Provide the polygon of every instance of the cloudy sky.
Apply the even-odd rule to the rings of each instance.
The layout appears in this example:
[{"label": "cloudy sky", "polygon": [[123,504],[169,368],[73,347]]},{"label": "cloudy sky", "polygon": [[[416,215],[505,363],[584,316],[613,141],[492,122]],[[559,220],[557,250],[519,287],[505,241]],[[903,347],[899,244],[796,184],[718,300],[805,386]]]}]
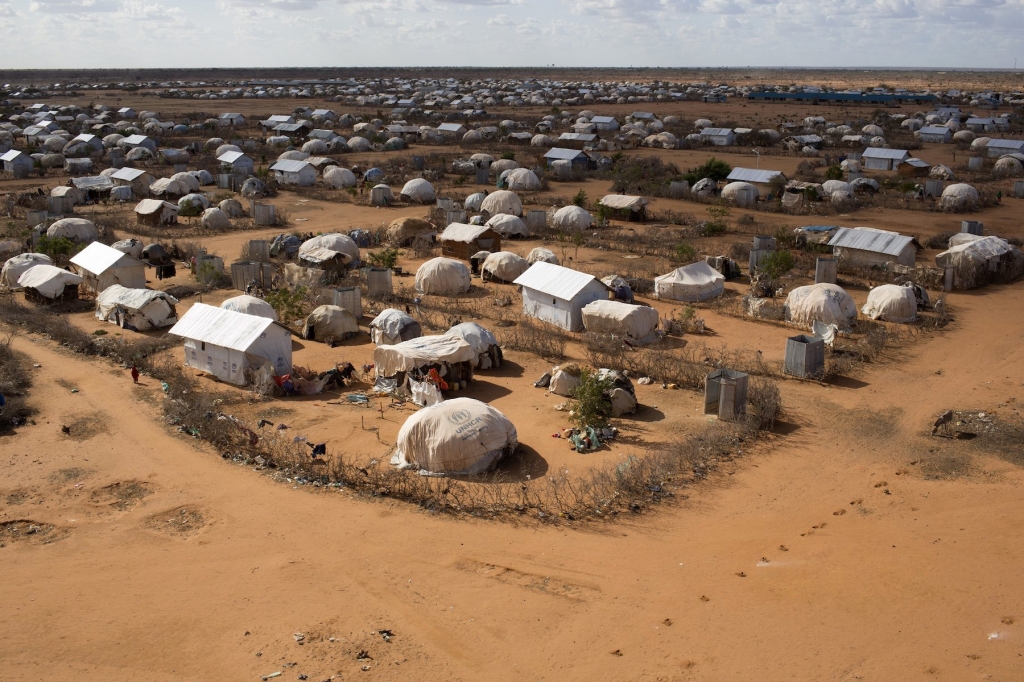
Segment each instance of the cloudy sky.
[{"label": "cloudy sky", "polygon": [[1012,67],[1019,56],[1024,68],[1024,0],[547,0],[144,0],[0,0],[0,25],[4,36],[0,68],[121,67],[361,66],[772,66],[907,66],[953,68]]}]

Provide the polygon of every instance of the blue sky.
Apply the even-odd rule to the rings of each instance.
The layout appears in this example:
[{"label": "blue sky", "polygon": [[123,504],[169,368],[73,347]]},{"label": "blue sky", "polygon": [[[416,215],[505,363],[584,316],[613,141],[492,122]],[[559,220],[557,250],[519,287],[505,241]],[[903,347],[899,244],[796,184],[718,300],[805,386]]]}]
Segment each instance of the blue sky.
[{"label": "blue sky", "polygon": [[423,66],[777,66],[907,66],[949,68],[1011,67],[1018,56],[1024,69],[1024,0],[868,0],[862,3],[845,0],[475,0],[446,1],[424,0],[133,0],[0,0],[0,24],[5,36],[0,68],[121,67]]}]

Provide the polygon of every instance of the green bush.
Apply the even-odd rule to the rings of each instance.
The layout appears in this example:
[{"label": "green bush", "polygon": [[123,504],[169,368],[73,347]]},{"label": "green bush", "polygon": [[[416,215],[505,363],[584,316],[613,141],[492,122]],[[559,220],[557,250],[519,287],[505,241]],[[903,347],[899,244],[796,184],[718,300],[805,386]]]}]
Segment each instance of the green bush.
[{"label": "green bush", "polygon": [[838,165],[835,164],[828,167],[825,173],[826,180],[842,180],[843,176],[843,172],[842,168]]},{"label": "green bush", "polygon": [[685,242],[681,242],[675,246],[675,256],[676,260],[687,264],[694,262],[698,256],[693,246]]},{"label": "green bush", "polygon": [[294,319],[303,315],[303,304],[307,291],[306,287],[302,286],[297,286],[294,290],[290,290],[286,287],[273,291],[266,295],[265,299],[275,310],[278,314],[279,318],[283,323],[287,324],[287,321]]},{"label": "green bush", "polygon": [[501,157],[503,159],[510,160],[514,160],[515,158],[515,152],[513,151],[504,151]]},{"label": "green bush", "polygon": [[37,252],[50,256],[55,263],[63,263],[84,247],[65,237],[51,238],[43,234],[39,240],[36,249]]},{"label": "green bush", "polygon": [[791,270],[795,264],[792,254],[787,250],[778,250],[767,255],[761,262],[759,269],[774,281]]},{"label": "green bush", "polygon": [[576,206],[585,208],[588,202],[588,197],[585,191],[581,188],[574,196],[571,202]]},{"label": "green bush", "polygon": [[602,378],[596,370],[583,369],[580,377],[581,383],[574,392],[571,407],[570,421],[578,428],[592,427],[597,428],[607,426],[609,422],[604,396],[605,392],[610,389],[612,384],[610,378]]},{"label": "green bush", "polygon": [[397,263],[399,251],[393,248],[388,248],[381,251],[373,252],[368,252],[369,260],[374,267],[387,268],[393,268]]},{"label": "green bush", "polygon": [[701,165],[691,169],[683,175],[683,179],[689,182],[691,186],[702,179],[708,178],[718,182],[726,179],[732,170],[731,166],[725,162],[712,157],[707,161]]}]

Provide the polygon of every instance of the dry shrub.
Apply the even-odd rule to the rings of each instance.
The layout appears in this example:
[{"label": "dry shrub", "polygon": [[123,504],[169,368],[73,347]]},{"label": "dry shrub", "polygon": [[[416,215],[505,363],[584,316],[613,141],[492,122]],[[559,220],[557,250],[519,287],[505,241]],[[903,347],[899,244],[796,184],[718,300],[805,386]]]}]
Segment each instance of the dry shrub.
[{"label": "dry shrub", "polygon": [[5,397],[6,403],[0,416],[0,435],[25,422],[35,411],[25,400],[32,381],[29,371],[30,361],[28,357],[13,348],[15,332],[11,332],[0,339],[0,393]]},{"label": "dry shrub", "polygon": [[502,348],[534,354],[547,359],[559,360],[565,357],[565,352],[567,337],[562,333],[549,326],[541,326],[524,317],[520,318],[513,326],[500,329],[496,335]]}]

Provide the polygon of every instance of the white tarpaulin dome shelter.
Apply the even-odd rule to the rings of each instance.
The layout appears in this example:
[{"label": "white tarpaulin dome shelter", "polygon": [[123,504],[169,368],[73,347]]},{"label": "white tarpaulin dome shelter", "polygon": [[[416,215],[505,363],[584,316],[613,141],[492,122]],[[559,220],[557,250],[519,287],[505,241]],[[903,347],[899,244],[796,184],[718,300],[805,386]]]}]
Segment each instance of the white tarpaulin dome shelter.
[{"label": "white tarpaulin dome shelter", "polygon": [[408,201],[423,203],[431,203],[435,201],[436,195],[434,187],[426,180],[422,178],[415,178],[407,182],[401,190],[400,195]]},{"label": "white tarpaulin dome shelter", "polygon": [[724,292],[724,276],[704,262],[696,262],[655,278],[655,293],[658,298],[677,301],[690,302],[702,301],[719,296]]},{"label": "white tarpaulin dome shelter", "polygon": [[321,305],[315,309],[306,317],[302,332],[302,338],[320,341],[332,340],[341,341],[357,334],[359,330],[357,321],[352,312],[339,306],[331,305]]},{"label": "white tarpaulin dome shelter", "polygon": [[530,264],[523,258],[514,253],[502,251],[501,252],[491,253],[484,261],[481,267],[482,273],[488,275],[488,279],[508,283],[512,282],[529,268]]},{"label": "white tarpaulin dome shelter", "polygon": [[504,175],[504,184],[509,190],[524,191],[536,191],[541,189],[541,182],[535,173],[531,170],[523,168],[517,168],[507,171]]},{"label": "white tarpaulin dome shelter", "polygon": [[493,333],[475,322],[466,322],[454,326],[446,332],[444,336],[457,336],[470,344],[476,354],[476,358],[471,361],[472,366],[484,369],[489,369],[493,366],[499,368],[502,356],[498,342]]},{"label": "white tarpaulin dome shelter", "polygon": [[557,256],[551,250],[541,247],[536,247],[531,250],[527,257],[527,262],[531,264],[538,262],[544,262],[558,265],[559,263]]},{"label": "white tarpaulin dome shelter", "polygon": [[116,284],[105,289],[96,299],[96,315],[98,319],[112,322],[123,328],[136,330],[141,332],[174,324],[177,320],[174,306],[178,303],[177,299],[162,291],[146,289],[129,288]]},{"label": "white tarpaulin dome shelter", "polygon": [[49,239],[66,238],[77,243],[87,243],[95,241],[99,238],[99,233],[95,225],[90,221],[80,218],[65,218],[54,222],[47,230],[46,234]]},{"label": "white tarpaulin dome shelter", "polygon": [[939,202],[941,208],[946,209],[957,209],[971,206],[979,201],[979,194],[977,190],[970,185],[963,183],[959,183],[950,185],[944,189]]},{"label": "white tarpaulin dome shelter", "polygon": [[483,200],[488,196],[484,192],[479,192],[470,195],[464,200],[463,205],[464,209],[468,211],[480,211]]},{"label": "white tarpaulin dome shelter", "polygon": [[323,172],[323,178],[326,183],[333,188],[338,189],[353,187],[358,183],[354,173],[349,169],[338,166],[329,166]]},{"label": "white tarpaulin dome shelter", "polygon": [[20,276],[17,283],[20,287],[33,290],[41,296],[51,299],[59,298],[64,292],[65,287],[69,285],[76,286],[81,284],[84,279],[80,276],[52,265],[38,264],[24,271]]},{"label": "white tarpaulin dome shelter", "polygon": [[53,265],[52,260],[48,255],[37,253],[24,253],[12,257],[5,262],[0,273],[0,285],[6,286],[10,288],[18,287],[18,280],[23,273],[35,265]]},{"label": "white tarpaulin dome shelter", "polygon": [[69,260],[77,274],[83,277],[85,287],[97,293],[104,291],[109,286],[117,284],[134,289],[144,289],[146,285],[145,264],[132,256],[99,242],[93,242]]},{"label": "white tarpaulin dome shelter", "polygon": [[375,345],[390,345],[399,343],[422,336],[421,325],[409,315],[397,309],[389,308],[382,311],[369,325],[371,336]]},{"label": "white tarpaulin dome shelter", "polygon": [[525,222],[519,217],[508,214],[497,214],[492,216],[486,223],[486,225],[496,231],[503,237],[520,236],[525,237],[530,235],[529,229]]},{"label": "white tarpaulin dome shelter", "polygon": [[514,192],[506,190],[498,190],[485,197],[481,203],[480,210],[492,215],[503,213],[516,216],[521,216],[523,211],[521,202],[519,198]]},{"label": "white tarpaulin dome shelter", "polygon": [[872,319],[896,323],[909,323],[916,320],[917,308],[917,300],[912,287],[889,284],[885,284],[876,287],[869,292],[866,304],[862,307],[861,312],[868,317]]},{"label": "white tarpaulin dome shelter", "polygon": [[292,352],[291,331],[271,319],[195,303],[167,333],[184,338],[185,365],[209,373],[224,381],[238,385],[246,385],[246,369],[256,370],[266,367],[275,375],[280,376],[290,373],[292,366]]},{"label": "white tarpaulin dome shelter", "polygon": [[627,337],[637,340],[646,340],[656,331],[659,321],[658,312],[652,307],[609,300],[596,300],[586,305],[582,310],[583,325],[587,331],[600,334],[610,334]]},{"label": "white tarpaulin dome shelter", "polygon": [[501,412],[486,404],[470,398],[455,398],[423,409],[409,417],[400,429],[392,462],[397,467],[419,469],[430,473],[454,475],[472,475],[484,473],[493,468],[503,458],[513,453],[518,444],[516,428]]},{"label": "white tarpaulin dome shelter", "polygon": [[144,250],[144,244],[140,241],[130,237],[129,239],[121,240],[112,244],[112,248],[135,258],[141,258]]},{"label": "white tarpaulin dome shelter", "polygon": [[636,214],[644,214],[648,203],[646,199],[640,196],[613,194],[602,198],[599,203],[608,208],[617,211],[629,211]]},{"label": "white tarpaulin dome shelter", "polygon": [[453,295],[468,291],[471,287],[471,275],[469,269],[460,261],[451,258],[437,257],[422,264],[417,271],[415,278],[415,289],[423,294],[446,295]]},{"label": "white tarpaulin dome shelter", "polygon": [[797,287],[790,292],[784,305],[785,321],[811,330],[814,321],[828,325],[833,323],[840,330],[848,330],[857,316],[856,304],[850,295],[837,285],[825,283]]},{"label": "white tarpaulin dome shelter", "polygon": [[758,190],[754,185],[747,182],[737,181],[728,183],[721,191],[721,195],[722,199],[733,202],[737,205],[743,207],[753,206],[757,201],[759,194]]},{"label": "white tarpaulin dome shelter", "polygon": [[230,228],[231,224],[229,217],[224,211],[216,207],[206,208],[201,217],[201,223],[204,228],[215,230],[222,230]]},{"label": "white tarpaulin dome shelter", "polygon": [[357,244],[347,235],[336,233],[331,233],[314,237],[306,241],[299,247],[298,254],[299,260],[309,262],[316,265],[338,258],[346,265],[360,262],[360,253]]},{"label": "white tarpaulin dome shelter", "polygon": [[221,303],[220,308],[250,315],[264,317],[274,321],[278,321],[278,315],[274,308],[265,300],[249,295],[244,294],[227,299]]},{"label": "white tarpaulin dome shelter", "polygon": [[590,228],[593,222],[593,219],[590,213],[581,207],[573,205],[567,205],[555,211],[552,220],[552,227],[563,230],[584,230]]},{"label": "white tarpaulin dome shelter", "polygon": [[472,346],[465,340],[457,336],[423,336],[391,345],[380,345],[375,348],[373,356],[377,376],[388,378],[396,376],[400,372],[407,372],[430,365],[451,365],[464,362],[471,363],[478,357]]}]

